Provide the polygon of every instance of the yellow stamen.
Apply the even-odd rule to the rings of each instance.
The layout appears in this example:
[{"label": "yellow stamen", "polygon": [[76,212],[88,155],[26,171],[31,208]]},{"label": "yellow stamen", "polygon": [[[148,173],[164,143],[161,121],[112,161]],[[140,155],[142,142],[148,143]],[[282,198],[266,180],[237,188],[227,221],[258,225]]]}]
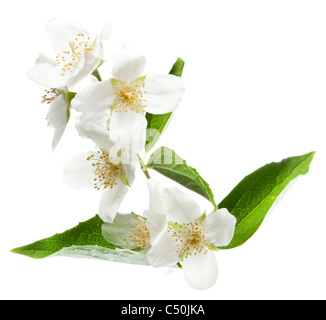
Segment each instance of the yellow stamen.
[{"label": "yellow stamen", "polygon": [[119,164],[114,164],[110,159],[109,154],[99,151],[98,150],[97,156],[93,154],[86,159],[88,161],[93,161],[92,166],[95,167],[94,172],[95,176],[94,181],[94,188],[98,190],[103,189],[108,187],[112,188],[118,184],[119,179],[121,172],[121,168]]},{"label": "yellow stamen", "polygon": [[61,76],[63,76],[68,72],[72,73],[82,56],[84,52],[93,52],[94,48],[91,42],[90,41],[90,37],[85,38],[85,35],[80,33],[81,34],[78,34],[74,41],[70,42],[69,43],[70,50],[68,51],[62,51],[64,52],[58,54],[56,58],[56,63],[59,65],[63,64]]},{"label": "yellow stamen", "polygon": [[177,252],[179,254],[180,260],[182,260],[193,254],[203,253],[206,254],[209,250],[207,246],[208,241],[207,232],[203,225],[200,224],[196,218],[195,222],[179,224],[177,222],[173,223],[169,223],[168,231],[176,242]]},{"label": "yellow stamen", "polygon": [[54,100],[61,94],[62,94],[62,91],[56,88],[50,88],[49,90],[45,90],[45,95],[42,96],[42,103],[46,103],[49,104]]},{"label": "yellow stamen", "polygon": [[143,94],[146,92],[143,90],[145,87],[145,81],[140,82],[136,81],[127,83],[124,80],[123,82],[117,81],[113,81],[116,91],[113,92],[117,95],[114,108],[118,112],[124,111],[127,112],[133,110],[138,113],[138,112],[143,113],[146,106],[143,102],[147,101],[143,99]]}]

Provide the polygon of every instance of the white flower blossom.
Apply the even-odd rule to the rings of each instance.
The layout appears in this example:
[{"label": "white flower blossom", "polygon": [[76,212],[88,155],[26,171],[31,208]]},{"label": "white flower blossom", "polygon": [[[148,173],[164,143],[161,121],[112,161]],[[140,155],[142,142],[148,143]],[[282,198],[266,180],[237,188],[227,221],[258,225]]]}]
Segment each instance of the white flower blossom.
[{"label": "white flower blossom", "polygon": [[219,209],[216,213],[213,211],[206,216],[192,197],[176,188],[163,188],[157,180],[150,179],[148,182],[150,197],[150,209],[145,211],[144,215],[147,220],[147,225],[150,236],[151,247],[147,254],[148,259],[151,265],[155,267],[170,266],[180,263],[183,269],[185,279],[190,286],[196,289],[206,289],[212,287],[216,282],[218,270],[215,254],[216,248],[220,246],[225,246],[229,244],[233,237],[236,220],[234,216],[229,213],[227,209]]},{"label": "white flower blossom", "polygon": [[[76,188],[93,188],[97,190],[102,190],[101,200],[99,206],[99,215],[103,221],[111,223],[119,209],[120,205],[128,191],[128,187],[132,185],[135,179],[135,175],[136,163],[133,154],[139,152],[139,147],[144,146],[146,125],[145,121],[142,128],[137,127],[133,135],[133,139],[124,135],[122,130],[107,130],[107,114],[83,114],[77,128],[81,136],[91,139],[97,146],[100,150],[84,152],[72,159],[64,168],[64,180],[67,185]],[[136,138],[141,141],[134,142]]]},{"label": "white flower blossom", "polygon": [[42,102],[50,104],[49,111],[47,115],[48,125],[55,129],[52,145],[53,149],[56,147],[64,131],[69,119],[72,95],[68,90],[92,73],[103,59],[103,45],[102,41],[109,38],[111,31],[111,24],[107,24],[103,29],[99,38],[92,39],[87,30],[80,24],[64,19],[51,19],[47,25],[47,33],[57,54],[55,60],[41,52],[33,67],[26,73],[30,78],[39,84],[47,88],[43,97]]},{"label": "white flower blossom", "polygon": [[84,26],[74,22],[64,19],[51,19],[47,25],[47,33],[53,45],[56,56],[55,60],[41,53],[33,68],[28,71],[28,76],[37,83],[48,88],[57,88],[66,87],[71,88],[94,71],[103,58],[103,40],[108,39],[111,33],[111,23],[105,25],[99,37],[94,40]]},{"label": "white flower blossom", "polygon": [[116,122],[119,122],[119,127],[129,128],[137,113],[143,114],[146,111],[155,114],[162,114],[170,112],[176,109],[183,96],[185,88],[181,78],[170,74],[144,76],[144,70],[146,61],[144,56],[135,50],[122,45],[113,57],[114,66],[112,71],[113,79],[105,80],[101,82],[88,85],[79,92],[72,103],[72,107],[81,112],[90,112],[92,113],[101,112],[112,109],[111,121],[112,127],[116,127]]}]

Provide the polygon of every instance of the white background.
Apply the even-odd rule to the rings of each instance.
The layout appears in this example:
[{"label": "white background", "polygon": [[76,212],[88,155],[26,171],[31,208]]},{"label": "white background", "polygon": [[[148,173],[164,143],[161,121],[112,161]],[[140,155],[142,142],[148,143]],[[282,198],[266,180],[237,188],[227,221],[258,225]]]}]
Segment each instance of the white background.
[{"label": "white background", "polygon": [[[244,1],[136,0],[128,1],[92,0],[16,1],[3,4],[0,14],[1,36],[1,129],[0,274],[0,299],[303,299],[325,299],[326,270],[325,242],[326,113],[326,1]],[[75,112],[62,140],[55,151],[51,152],[52,129],[46,126],[47,106],[40,103],[43,88],[27,78],[26,74],[40,51],[55,56],[45,32],[45,25],[52,17],[63,17],[82,23],[96,34],[109,19],[113,22],[113,36],[107,47],[107,62],[101,69],[103,79],[110,76],[110,55],[117,44],[124,43],[137,48],[147,57],[146,74],[167,73],[178,56],[185,60],[184,79],[187,89],[185,97],[159,144],[169,146],[196,168],[210,184],[217,202],[221,201],[243,177],[267,163],[317,150],[309,174],[300,178],[250,240],[238,249],[217,252],[219,275],[215,287],[205,291],[192,290],[185,282],[181,271],[129,265],[103,261],[59,257],[37,260],[14,254],[9,250],[64,231],[94,216],[97,210],[99,194],[92,190],[72,190],[62,183],[62,167],[72,156],[87,149],[91,145],[78,137],[74,127]],[[139,171],[138,179],[120,211],[133,210],[140,213],[147,208],[148,202],[145,178]],[[194,194],[205,211],[212,208],[207,201]]]}]

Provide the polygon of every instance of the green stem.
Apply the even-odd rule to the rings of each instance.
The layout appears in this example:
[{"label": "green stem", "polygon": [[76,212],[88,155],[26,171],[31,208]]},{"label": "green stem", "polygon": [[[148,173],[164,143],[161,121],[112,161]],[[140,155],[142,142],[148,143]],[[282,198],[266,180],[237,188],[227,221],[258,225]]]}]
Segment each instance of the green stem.
[{"label": "green stem", "polygon": [[95,69],[92,74],[95,78],[96,77],[99,82],[103,81],[102,80],[102,79],[98,70],[99,69]]},{"label": "green stem", "polygon": [[137,154],[137,158],[138,157],[141,168],[145,175],[147,179],[150,179],[151,177],[146,167],[146,166],[141,158],[139,154]]}]

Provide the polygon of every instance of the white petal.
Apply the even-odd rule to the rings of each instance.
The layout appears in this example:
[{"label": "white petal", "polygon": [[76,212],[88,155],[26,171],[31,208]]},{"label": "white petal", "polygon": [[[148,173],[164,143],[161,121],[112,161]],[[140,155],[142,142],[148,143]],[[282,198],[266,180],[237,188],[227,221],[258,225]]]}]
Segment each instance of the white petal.
[{"label": "white petal", "polygon": [[53,19],[48,22],[47,27],[47,33],[49,37],[52,42],[54,49],[58,54],[70,48],[68,43],[74,41],[78,34],[84,34],[86,38],[90,36],[88,32],[84,26],[78,23],[69,20],[63,19]]},{"label": "white petal", "polygon": [[110,130],[113,130],[119,139],[122,146],[131,150],[136,154],[140,152],[144,149],[146,138],[146,133],[147,123],[146,119],[143,114],[137,113],[133,111],[125,112],[121,113],[113,111],[111,115],[110,122]]},{"label": "white petal", "polygon": [[117,185],[112,188],[108,187],[103,190],[102,193],[99,208],[99,215],[104,222],[112,223],[118,211],[120,206],[128,191],[128,187],[124,182],[120,180]]},{"label": "white petal", "polygon": [[96,37],[93,53],[93,55],[100,59],[98,60],[100,61],[102,60],[104,56],[104,52],[103,39]]},{"label": "white petal", "polygon": [[179,255],[177,252],[176,242],[169,234],[166,229],[160,233],[156,238],[150,250],[148,251],[147,256],[149,262],[152,266],[157,267],[171,266],[176,264],[180,260]]},{"label": "white petal", "polygon": [[63,179],[65,183],[69,186],[77,189],[92,188],[94,185],[94,180],[95,176],[94,169],[91,162],[86,159],[95,152],[89,151],[90,152],[85,152],[76,156],[69,161],[65,166],[63,170],[64,171],[64,175]]},{"label": "white petal", "polygon": [[53,66],[57,66],[56,62],[50,57],[43,53],[39,53],[39,57],[36,59],[35,63],[38,64],[45,63],[49,64]]},{"label": "white petal", "polygon": [[209,251],[206,255],[203,253],[195,255],[189,256],[185,258],[182,264],[183,268],[184,276],[187,282],[191,287],[195,289],[204,290],[209,288],[213,286],[216,282],[217,277],[218,273],[218,268],[216,258],[213,252]]},{"label": "white petal", "polygon": [[145,68],[146,61],[144,56],[135,50],[124,45],[123,44],[113,56],[113,62],[114,68],[113,66],[112,74],[114,78],[119,80],[128,82],[130,81],[134,81],[142,76]]},{"label": "white petal", "polygon": [[101,58],[99,57],[94,56],[92,53],[88,52],[84,52],[83,56],[82,57],[73,71],[72,76],[67,83],[67,87],[71,88],[75,86],[81,81],[87,77],[92,74],[92,73],[97,67],[101,60]]},{"label": "white petal", "polygon": [[115,90],[110,79],[105,81],[93,83],[83,88],[75,97],[72,101],[72,107],[80,112],[88,112],[93,113],[106,111],[114,105],[114,100],[116,96],[113,91]]},{"label": "white petal", "polygon": [[37,59],[35,65],[31,69],[27,71],[27,75],[28,75],[30,79],[43,86],[49,88],[58,88],[66,86],[68,79],[67,75],[62,76],[62,71],[61,67],[51,64],[53,63],[44,62],[44,56]]},{"label": "white petal", "polygon": [[108,130],[107,125],[108,121],[108,117],[106,113],[85,113],[81,115],[80,120],[76,125],[76,127],[81,137],[85,137],[92,140],[95,144],[99,148],[106,151],[106,152],[110,153],[116,142],[112,138],[110,133]]},{"label": "white petal", "polygon": [[47,115],[48,123],[48,125],[55,128],[55,129],[52,141],[52,149],[54,150],[57,145],[59,142],[65,130],[68,119],[68,112],[67,108],[68,106],[66,101],[63,95],[61,93],[50,105],[49,111]]},{"label": "white petal", "polygon": [[[133,244],[136,244],[139,248],[139,244],[131,237],[136,233],[140,232],[133,226],[138,222],[142,222],[145,220],[141,217],[140,217],[133,213],[129,214],[120,214],[118,213],[114,219],[113,223],[102,223],[102,235],[108,242],[123,248],[127,248],[132,249],[134,248]],[[129,242],[129,246],[127,245]]]},{"label": "white petal", "polygon": [[104,113],[82,113],[80,117],[79,121],[76,125],[76,127],[81,137],[91,138],[90,135],[92,135],[95,130],[95,134],[96,132],[104,130],[102,131],[108,132],[108,122],[109,118],[108,114],[103,112]]},{"label": "white petal", "polygon": [[103,42],[111,37],[112,29],[112,23],[110,22],[106,24],[102,29],[100,36],[95,38],[94,52],[93,50],[94,55],[102,60],[104,55],[104,51]]},{"label": "white petal", "polygon": [[184,94],[185,88],[184,84],[181,78],[173,75],[165,74],[167,75],[158,75],[148,76],[145,81],[145,89],[147,93],[143,96],[145,97],[147,106],[146,111],[155,114],[162,114],[170,112],[175,110],[178,106]]},{"label": "white petal", "polygon": [[112,32],[112,22],[108,22],[108,23],[104,25],[100,34],[100,39],[103,40],[109,40],[107,39],[111,38]]},{"label": "white petal", "polygon": [[62,127],[66,125],[68,118],[68,109],[67,111],[68,105],[63,94],[61,94],[53,100],[50,104],[49,111],[47,115],[48,124],[53,127],[57,129]]},{"label": "white petal", "polygon": [[124,165],[129,165],[138,167],[139,165],[139,159],[137,155],[133,150],[127,149],[125,148],[125,144],[118,144],[122,141],[118,141],[115,145],[111,150],[114,152],[117,150],[119,150],[117,156],[118,162]]},{"label": "white petal", "polygon": [[93,52],[96,57],[100,58],[100,62],[103,58],[104,54],[103,42],[108,39],[111,38],[112,28],[112,23],[110,22],[108,22],[102,29],[100,36],[95,39],[94,51]]},{"label": "white petal", "polygon": [[65,124],[64,126],[55,129],[52,141],[52,152],[55,149],[59,142],[65,130],[66,126]]},{"label": "white petal", "polygon": [[160,181],[154,178],[150,178],[147,182],[149,193],[149,199],[150,197],[149,205],[150,209],[158,214],[165,214],[167,210],[168,200],[167,196],[165,192],[165,189],[160,182]]},{"label": "white petal", "polygon": [[196,201],[188,194],[183,192],[176,188],[166,188],[165,191],[167,204],[167,208],[165,212],[167,216],[169,221],[180,223],[187,223],[192,222],[200,217],[202,213],[200,208]]},{"label": "white petal", "polygon": [[208,239],[209,237],[209,242],[216,246],[225,246],[229,244],[233,238],[236,221],[236,218],[228,212],[228,210],[224,208],[218,210],[215,214],[212,212],[208,215],[204,221],[204,224],[206,228]]},{"label": "white petal", "polygon": [[143,215],[147,220],[147,226],[150,236],[150,240],[151,244],[153,244],[160,233],[167,228],[168,222],[166,216],[163,214],[161,214],[151,210],[148,210],[144,211]]},{"label": "white petal", "polygon": [[134,182],[135,180],[135,173],[137,166],[136,164],[128,164],[122,163],[122,171],[128,181],[130,187]]}]

